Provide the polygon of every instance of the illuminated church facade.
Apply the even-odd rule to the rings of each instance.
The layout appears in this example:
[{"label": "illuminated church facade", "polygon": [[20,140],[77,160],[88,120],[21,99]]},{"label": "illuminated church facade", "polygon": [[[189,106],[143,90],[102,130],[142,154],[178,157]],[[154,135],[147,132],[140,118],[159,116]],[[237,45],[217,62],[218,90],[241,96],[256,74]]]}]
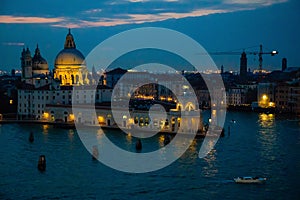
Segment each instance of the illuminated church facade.
[{"label": "illuminated church facade", "polygon": [[76,50],[76,45],[73,36],[70,31],[70,29],[69,28],[69,33],[67,34],[64,46],[64,49],[60,51],[56,57],[54,65],[54,79],[59,79],[62,86],[63,85],[85,85],[89,84],[88,73],[89,75],[89,73],[86,66],[85,59],[85,58],[81,52],[77,49]]}]

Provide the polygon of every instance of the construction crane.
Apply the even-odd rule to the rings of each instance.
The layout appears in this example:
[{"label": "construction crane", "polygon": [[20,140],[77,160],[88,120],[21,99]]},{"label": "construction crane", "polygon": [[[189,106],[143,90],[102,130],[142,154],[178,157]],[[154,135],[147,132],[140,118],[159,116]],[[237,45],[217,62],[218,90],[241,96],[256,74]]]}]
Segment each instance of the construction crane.
[{"label": "construction crane", "polygon": [[262,71],[262,64],[263,60],[262,55],[265,54],[270,54],[272,56],[276,55],[277,53],[278,55],[278,51],[274,50],[270,52],[263,52],[263,48],[261,44],[260,47],[260,51],[258,52],[249,52],[249,54],[258,55],[259,57],[259,72],[261,75]]},{"label": "construction crane", "polygon": [[258,55],[259,57],[259,70],[258,68],[260,75],[262,72],[262,66],[263,60],[262,55],[267,54],[271,55],[272,56],[276,55],[277,53],[278,55],[278,51],[274,50],[269,52],[265,52],[263,51],[263,47],[264,46],[260,45],[260,50],[258,51],[249,51],[249,52],[244,49],[243,52],[237,52],[233,51],[225,52],[210,52],[207,54],[212,55],[240,55],[247,54]]}]

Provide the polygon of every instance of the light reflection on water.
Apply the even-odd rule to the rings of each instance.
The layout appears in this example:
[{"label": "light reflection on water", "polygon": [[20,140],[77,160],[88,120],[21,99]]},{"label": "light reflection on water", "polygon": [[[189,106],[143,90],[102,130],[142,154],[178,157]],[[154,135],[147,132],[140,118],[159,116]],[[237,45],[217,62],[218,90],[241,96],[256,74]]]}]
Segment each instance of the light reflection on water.
[{"label": "light reflection on water", "polygon": [[206,177],[214,177],[218,172],[218,168],[216,166],[216,157],[217,153],[216,149],[212,149],[208,154],[207,156],[203,158],[206,162],[207,164],[203,166],[202,171],[203,176]]},{"label": "light reflection on water", "polygon": [[[275,115],[260,115],[253,113],[228,113],[226,127],[231,125],[231,135],[220,138],[217,144],[209,154],[202,159],[197,158],[203,139],[198,139],[193,141],[190,147],[182,157],[171,165],[159,171],[143,174],[134,174],[122,173],[111,169],[100,163],[92,161],[92,157],[84,147],[75,130],[54,129],[50,126],[26,125],[0,125],[0,199],[57,198],[78,199],[94,198],[103,199],[184,199],[258,199],[271,198],[294,199],[298,195],[299,179],[300,154],[298,150],[300,146],[299,123],[285,120],[277,119]],[[116,131],[104,133],[97,129],[94,133],[94,141],[101,145],[102,137],[106,134],[117,145],[126,150],[134,151],[136,138]],[[242,175],[258,175],[268,177],[268,182],[263,185],[251,185],[247,186],[234,184],[231,178]],[[143,141],[143,151],[151,151],[163,147],[163,136],[157,136]],[[46,154],[47,168],[45,173],[40,173],[36,168],[39,154]],[[34,131],[35,140],[32,144],[28,142],[29,131]],[[238,123],[230,124],[231,119],[236,119]],[[175,144],[178,148],[183,144]],[[87,131],[84,137],[91,133]]]},{"label": "light reflection on water", "polygon": [[275,124],[275,115],[273,114],[268,114],[263,113],[259,114],[259,123],[262,128],[273,128],[273,127]]},{"label": "light reflection on water", "polygon": [[276,131],[275,115],[273,114],[266,114],[262,113],[260,114],[259,115],[259,123],[258,138],[257,136],[258,141],[261,146],[260,145],[261,152],[260,150],[261,157],[265,160],[275,161],[277,155],[272,154],[275,152],[281,151],[277,148],[279,148],[277,139],[277,135],[281,133]]},{"label": "light reflection on water", "polygon": [[68,130],[68,137],[71,143],[72,141],[73,143],[75,131],[73,129],[69,129],[71,130]]}]

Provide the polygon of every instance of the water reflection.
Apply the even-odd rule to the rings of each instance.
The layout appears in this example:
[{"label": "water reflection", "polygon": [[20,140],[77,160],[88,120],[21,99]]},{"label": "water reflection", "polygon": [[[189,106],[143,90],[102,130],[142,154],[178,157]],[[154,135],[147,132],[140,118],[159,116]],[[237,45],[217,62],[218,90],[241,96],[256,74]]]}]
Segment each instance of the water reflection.
[{"label": "water reflection", "polygon": [[264,128],[272,128],[275,122],[275,115],[273,114],[268,114],[262,113],[260,114],[259,115],[259,125]]},{"label": "water reflection", "polygon": [[45,124],[43,126],[42,124],[43,134],[46,135],[47,135],[49,131],[48,128],[49,130],[49,125]]},{"label": "water reflection", "polygon": [[127,133],[125,137],[126,141],[126,149],[129,149],[127,150],[132,149],[133,144],[132,146],[132,144],[133,140],[132,142],[133,138],[131,134],[131,133],[128,133],[128,135]]},{"label": "water reflection", "polygon": [[43,125],[42,126],[42,131],[44,138],[44,142],[47,142],[48,141],[48,137],[49,129],[50,128],[49,125],[45,124]]},{"label": "water reflection", "polygon": [[126,134],[126,141],[131,144],[132,142],[132,137],[131,133],[127,133],[129,134]]},{"label": "water reflection", "polygon": [[198,143],[196,139],[195,138],[187,151],[187,153],[186,153],[189,157],[191,163],[196,163],[196,162],[198,159],[198,147],[199,149]]},{"label": "water reflection", "polygon": [[69,129],[68,133],[68,137],[71,143],[72,141],[73,143],[74,137],[74,133],[75,133],[73,129]]},{"label": "water reflection", "polygon": [[158,139],[159,143],[159,148],[163,148],[164,146],[164,135],[160,135]]},{"label": "water reflection", "polygon": [[198,154],[197,149],[197,141],[195,138],[189,148],[189,150],[193,152],[197,152]]},{"label": "water reflection", "polygon": [[207,156],[202,159],[205,161],[205,164],[202,168],[202,175],[205,177],[213,177],[218,173],[218,169],[216,165],[216,156],[217,154],[216,149],[212,149],[207,155]]},{"label": "water reflection", "polygon": [[102,129],[98,129],[97,132],[96,137],[99,142],[102,138],[104,133]]},{"label": "water reflection", "polygon": [[259,144],[261,145],[260,148],[260,152],[262,161],[272,161],[276,160],[277,155],[273,153],[277,151],[279,147],[278,144],[277,137],[279,133],[277,132],[276,131],[276,127],[275,118],[274,114],[266,114],[262,113],[264,114],[259,114],[259,120],[258,135],[257,139]]}]

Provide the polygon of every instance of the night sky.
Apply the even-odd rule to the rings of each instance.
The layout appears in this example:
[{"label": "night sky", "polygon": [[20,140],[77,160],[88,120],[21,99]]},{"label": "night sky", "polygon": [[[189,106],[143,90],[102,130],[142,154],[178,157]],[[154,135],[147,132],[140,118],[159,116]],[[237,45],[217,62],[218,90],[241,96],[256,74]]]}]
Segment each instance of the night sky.
[{"label": "night sky", "polygon": [[[64,1],[60,0],[43,1],[39,0],[17,0],[13,1],[3,0],[0,6],[0,50],[1,56],[0,69],[9,71],[13,68],[20,69],[20,55],[23,47],[29,47],[33,55],[37,43],[40,48],[42,56],[48,61],[50,69],[53,69],[55,56],[63,47],[66,34],[70,27],[75,40],[77,48],[85,55],[101,42],[117,33],[134,28],[145,27],[161,27],[173,29],[182,32],[197,41],[209,52],[226,52],[233,51],[238,52],[244,49],[248,51],[258,51],[261,43],[264,47],[264,51],[278,50],[279,54],[273,57],[264,54],[263,68],[270,70],[281,69],[281,59],[287,57],[289,67],[300,67],[299,53],[300,49],[300,4],[298,0],[196,0],[192,1],[186,0],[116,0],[112,1],[102,0],[85,1],[81,0]],[[239,55],[212,56],[218,67],[224,64],[225,70],[239,70]],[[248,65],[252,70],[258,67],[258,56],[248,55]]]}]

